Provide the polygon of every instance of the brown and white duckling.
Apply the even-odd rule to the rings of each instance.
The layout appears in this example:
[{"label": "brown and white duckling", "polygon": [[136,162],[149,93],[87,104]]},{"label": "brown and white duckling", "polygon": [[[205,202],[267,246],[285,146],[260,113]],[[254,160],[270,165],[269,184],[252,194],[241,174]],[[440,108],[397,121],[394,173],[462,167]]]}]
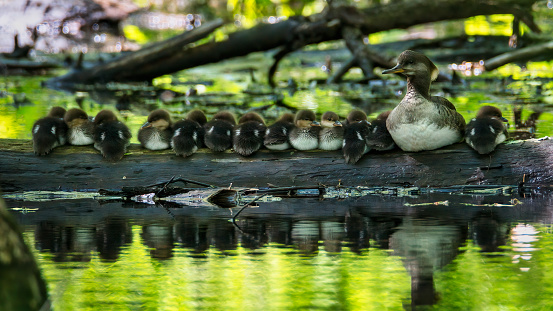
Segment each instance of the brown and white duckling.
[{"label": "brown and white duckling", "polygon": [[67,126],[63,120],[63,117],[66,111],[63,107],[52,107],[47,116],[36,121],[32,128],[32,132],[33,148],[36,155],[46,155],[54,148],[65,144],[67,139],[66,137],[67,133]]},{"label": "brown and white duckling", "polygon": [[371,124],[369,127],[370,130],[366,138],[366,142],[367,146],[371,149],[382,151],[386,151],[395,148],[395,143],[386,126],[386,122],[388,117],[391,111],[385,111],[378,115],[376,119],[370,122]]},{"label": "brown and white duckling", "polygon": [[320,123],[316,121],[316,117],[315,113],[309,110],[301,110],[296,113],[294,124],[295,125],[292,129],[290,133],[289,138],[290,143],[295,149],[300,150],[312,150],[318,148],[318,139],[320,128]]},{"label": "brown and white duckling", "polygon": [[383,74],[396,73],[401,73],[407,77],[407,91],[403,99],[392,111],[387,120],[387,127],[395,143],[404,151],[417,151],[437,149],[460,141],[464,136],[465,120],[456,110],[453,104],[443,97],[431,96],[429,92],[431,81],[435,80],[439,73],[438,69],[424,54],[407,50],[400,54],[396,67],[382,71]]},{"label": "brown and white duckling", "polygon": [[348,115],[346,125],[344,131],[344,136],[342,150],[346,163],[353,164],[359,161],[364,154],[370,151],[370,149],[366,142],[370,129],[370,124],[367,120],[367,116],[363,111],[357,110],[353,110]]},{"label": "brown and white duckling", "polygon": [[344,131],[342,124],[339,120],[339,116],[333,112],[329,111],[324,113],[321,119],[321,129],[319,132],[319,143],[318,148],[322,150],[337,150],[341,148],[343,143]]},{"label": "brown and white duckling", "polygon": [[102,153],[103,157],[110,161],[116,161],[121,159],[124,155],[130,142],[132,135],[129,129],[126,125],[119,121],[113,112],[109,110],[101,110],[94,119],[95,128],[94,129],[94,147]]},{"label": "brown and white duckling", "polygon": [[68,127],[67,139],[69,144],[74,145],[90,145],[94,143],[94,124],[85,111],[81,109],[77,108],[72,108],[67,111],[64,116],[64,120]]},{"label": "brown and white duckling", "polygon": [[171,126],[172,124],[170,115],[168,111],[163,109],[158,109],[151,112],[148,117],[147,122],[138,130],[138,140],[144,148],[151,150],[161,150],[169,148],[173,134]]},{"label": "brown and white duckling", "polygon": [[490,154],[496,147],[496,146],[504,141],[508,138],[508,133],[506,124],[503,122],[508,122],[508,120],[502,116],[501,112],[497,107],[489,106],[484,106],[479,109],[475,119],[474,117],[468,124],[466,128],[466,135],[465,137],[466,143],[480,154]]},{"label": "brown and white duckling", "polygon": [[263,118],[258,114],[254,112],[250,112],[243,115],[239,120],[238,125],[234,127],[233,148],[235,152],[243,156],[248,156],[260,149],[263,145],[264,134],[266,130],[266,127]]},{"label": "brown and white duckling", "polygon": [[236,123],[235,118],[233,114],[227,111],[221,111],[214,115],[212,119],[204,125],[205,133],[204,142],[207,147],[213,151],[217,152],[221,152],[226,150],[232,147],[233,142],[232,138],[233,132],[234,127]]},{"label": "brown and white duckling", "polygon": [[289,138],[289,134],[294,125],[294,115],[290,113],[284,113],[277,121],[268,127],[265,132],[264,144],[267,149],[274,150],[285,150],[290,148]]},{"label": "brown and white duckling", "polygon": [[198,149],[203,147],[204,141],[204,130],[203,125],[207,123],[207,119],[203,111],[197,109],[189,112],[184,120],[177,121],[173,126],[173,136],[171,142],[171,146],[177,155],[185,157],[189,156],[196,152]]}]

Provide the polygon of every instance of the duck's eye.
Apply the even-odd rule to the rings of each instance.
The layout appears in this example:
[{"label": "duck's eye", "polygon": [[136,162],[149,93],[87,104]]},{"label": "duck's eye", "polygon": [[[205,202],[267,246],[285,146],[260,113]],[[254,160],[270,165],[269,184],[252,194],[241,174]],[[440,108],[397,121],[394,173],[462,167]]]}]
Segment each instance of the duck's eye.
[{"label": "duck's eye", "polygon": [[326,119],[329,121],[332,121],[332,119],[330,118]]}]

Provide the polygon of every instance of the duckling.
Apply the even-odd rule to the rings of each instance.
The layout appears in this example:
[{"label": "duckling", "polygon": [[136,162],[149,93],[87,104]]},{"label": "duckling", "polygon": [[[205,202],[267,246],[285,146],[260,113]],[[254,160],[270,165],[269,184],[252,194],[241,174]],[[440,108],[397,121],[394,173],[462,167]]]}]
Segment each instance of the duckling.
[{"label": "duckling", "polygon": [[344,131],[344,136],[342,150],[346,163],[353,164],[359,161],[364,154],[370,151],[370,149],[366,142],[366,138],[368,137],[370,129],[369,128],[370,124],[367,120],[367,116],[363,111],[357,110],[353,110],[348,115],[346,125]]},{"label": "duckling", "polygon": [[407,91],[403,99],[392,111],[389,115],[386,124],[388,130],[396,144],[404,151],[417,151],[437,149],[460,141],[464,137],[465,120],[456,110],[453,104],[444,98],[429,95],[431,81],[435,80],[439,73],[438,69],[425,55],[407,49],[399,56],[397,65],[390,69],[384,70],[382,74],[401,73],[407,77]]},{"label": "duckling", "polygon": [[339,120],[339,116],[333,112],[329,111],[324,113],[321,119],[321,129],[319,132],[319,143],[318,148],[322,150],[339,150],[342,146],[344,134],[344,129],[341,122]]},{"label": "duckling", "polygon": [[290,132],[289,139],[290,143],[295,149],[300,150],[310,150],[318,148],[318,136],[320,129],[320,123],[316,121],[316,117],[315,113],[309,110],[301,110],[296,113],[295,120],[295,125]]},{"label": "duckling", "polygon": [[128,145],[130,144],[130,139],[132,135],[129,129],[126,125],[119,121],[113,112],[109,110],[101,110],[94,119],[94,147],[102,153],[103,157],[110,161],[116,161],[121,159],[125,153]]},{"label": "duckling", "polygon": [[52,107],[47,116],[36,121],[32,128],[32,132],[33,148],[36,155],[47,155],[53,148],[66,144],[67,126],[63,120],[63,117],[66,111],[63,107]]},{"label": "duckling", "polygon": [[233,141],[232,139],[233,129],[236,124],[235,117],[230,112],[226,111],[221,111],[214,115],[212,119],[204,125],[205,133],[204,142],[207,147],[213,151],[217,152],[221,152],[232,147]]},{"label": "duckling", "polygon": [[264,144],[267,149],[274,150],[285,150],[290,148],[290,145],[288,136],[290,132],[294,125],[294,115],[290,113],[284,113],[278,120],[267,128],[265,132]]},{"label": "duckling", "polygon": [[502,122],[508,122],[508,120],[502,116],[501,112],[497,107],[489,106],[484,106],[479,109],[475,119],[474,117],[468,124],[466,128],[466,143],[480,154],[488,154],[492,152],[496,146],[506,140],[508,136],[507,126]]},{"label": "duckling", "polygon": [[94,124],[85,111],[81,109],[77,108],[72,108],[67,111],[64,116],[64,120],[68,127],[68,131],[67,136],[69,144],[74,145],[90,145],[94,143]]},{"label": "duckling", "polygon": [[186,118],[177,122],[173,125],[173,129],[174,133],[171,142],[171,146],[177,155],[185,157],[189,156],[196,152],[199,148],[203,147],[204,135],[204,130],[203,126],[207,121],[205,114],[200,110],[192,110],[187,114]]},{"label": "duckling", "polygon": [[258,114],[254,112],[250,112],[243,115],[239,120],[238,125],[234,128],[233,147],[235,152],[243,156],[248,156],[260,149],[263,145],[264,134],[266,130],[266,127],[263,118]]},{"label": "duckling", "polygon": [[395,148],[395,143],[386,126],[386,122],[388,117],[392,110],[380,113],[375,120],[371,121],[371,124],[369,128],[369,132],[366,138],[366,143],[369,148],[381,151],[386,151]]},{"label": "duckling", "polygon": [[163,109],[158,109],[151,112],[148,117],[147,122],[138,130],[138,139],[143,147],[150,150],[161,150],[169,148],[173,134],[171,127],[172,122],[168,111]]}]

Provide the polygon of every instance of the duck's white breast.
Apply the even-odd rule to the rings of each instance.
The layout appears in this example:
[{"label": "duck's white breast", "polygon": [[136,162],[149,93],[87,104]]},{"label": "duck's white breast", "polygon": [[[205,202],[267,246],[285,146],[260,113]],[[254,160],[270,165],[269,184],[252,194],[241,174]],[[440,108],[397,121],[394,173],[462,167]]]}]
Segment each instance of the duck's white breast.
[{"label": "duck's white breast", "polygon": [[420,122],[418,123],[400,124],[390,131],[391,136],[397,145],[404,151],[412,151],[433,150],[461,141],[461,136],[460,132],[449,127],[439,127],[433,123]]}]

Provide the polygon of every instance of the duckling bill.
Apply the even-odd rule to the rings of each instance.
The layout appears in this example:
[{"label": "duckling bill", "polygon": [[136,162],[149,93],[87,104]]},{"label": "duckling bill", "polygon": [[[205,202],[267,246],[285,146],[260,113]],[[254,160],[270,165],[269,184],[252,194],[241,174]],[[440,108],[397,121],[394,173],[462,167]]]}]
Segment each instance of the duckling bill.
[{"label": "duckling bill", "polygon": [[129,129],[126,125],[119,121],[113,112],[109,110],[103,110],[98,113],[94,119],[95,128],[94,131],[94,147],[102,153],[103,157],[110,161],[116,161],[121,159],[124,155],[130,142],[132,135]]},{"label": "duckling bill", "polygon": [[32,127],[33,147],[35,154],[40,155],[45,155],[51,152],[52,149],[65,144],[67,140],[67,126],[63,119],[66,110],[61,107],[52,107],[47,116],[36,121]]},{"label": "duckling bill", "polygon": [[169,149],[171,140],[173,134],[171,126],[172,124],[169,112],[163,109],[158,109],[151,112],[148,117],[147,121],[139,130],[138,135],[138,139],[143,147],[150,150],[158,150]]},{"label": "duckling bill", "polygon": [[234,128],[233,147],[234,151],[243,156],[248,156],[260,149],[263,145],[264,134],[266,130],[266,127],[263,118],[258,114],[254,112],[248,112],[239,119],[239,124]]},{"label": "duckling bill", "polygon": [[295,149],[300,150],[312,150],[318,148],[319,141],[318,140],[320,128],[320,123],[316,121],[316,117],[315,113],[309,110],[301,110],[296,113],[294,124],[295,122],[295,126],[292,129],[289,136],[290,143]]},{"label": "duckling bill", "polygon": [[429,95],[431,82],[437,78],[439,72],[437,67],[424,55],[407,49],[399,56],[397,65],[393,68],[383,71],[382,74],[401,73],[407,77],[407,91],[403,99],[392,111],[388,117],[386,124],[388,130],[396,144],[404,151],[417,151],[437,149],[460,141],[464,137],[465,120],[456,110],[453,104],[444,98]]},{"label": "duckling bill", "polygon": [[494,151],[497,145],[505,141],[508,137],[507,125],[503,122],[509,121],[503,117],[501,112],[497,107],[489,106],[484,106],[479,109],[476,117],[469,122],[467,126],[465,139],[467,144],[470,146],[480,154],[488,154]]}]

